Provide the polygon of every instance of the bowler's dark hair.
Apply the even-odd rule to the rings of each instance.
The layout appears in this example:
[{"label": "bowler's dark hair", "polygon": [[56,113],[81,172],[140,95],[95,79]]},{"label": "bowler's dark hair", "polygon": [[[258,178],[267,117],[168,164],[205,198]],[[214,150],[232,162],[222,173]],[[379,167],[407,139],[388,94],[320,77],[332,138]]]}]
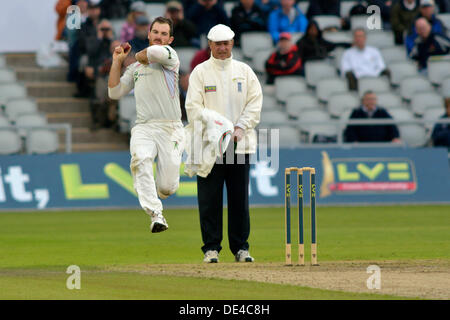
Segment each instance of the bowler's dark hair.
[{"label": "bowler's dark hair", "polygon": [[173,23],[171,19],[163,17],[160,16],[160,17],[155,18],[151,24],[150,28],[150,32],[152,30],[153,26],[156,22],[162,24],[168,24],[170,28],[170,36],[173,36]]}]

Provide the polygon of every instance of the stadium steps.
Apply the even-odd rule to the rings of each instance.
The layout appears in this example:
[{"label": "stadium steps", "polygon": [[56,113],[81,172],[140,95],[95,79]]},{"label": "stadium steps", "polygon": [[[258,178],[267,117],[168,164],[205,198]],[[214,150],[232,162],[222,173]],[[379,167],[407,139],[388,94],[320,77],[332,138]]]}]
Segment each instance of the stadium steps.
[{"label": "stadium steps", "polygon": [[67,77],[67,70],[68,69],[64,68],[44,69],[37,67],[19,67],[15,68],[16,74],[18,80],[27,82],[32,81],[44,81],[61,82],[65,82]]},{"label": "stadium steps", "polygon": [[81,128],[79,127],[89,128],[91,124],[91,116],[89,112],[47,112],[46,115],[49,123],[68,123],[72,124],[72,128]]},{"label": "stadium steps", "polygon": [[37,98],[36,101],[38,105],[40,111],[48,113],[55,113],[62,112],[66,113],[75,112],[77,113],[82,112],[89,112],[89,100],[82,98],[60,97],[47,97],[43,98]]},{"label": "stadium steps", "polygon": [[[116,143],[111,142],[107,143],[72,143],[72,152],[99,152],[116,151],[120,151],[129,150],[128,144],[120,143]],[[64,152],[65,150],[65,144],[61,142],[59,148],[60,152]]]},{"label": "stadium steps", "polygon": [[25,67],[38,67],[36,61],[36,57],[35,53],[8,53],[10,54],[6,54],[6,59],[7,65],[14,68],[16,67],[20,68]]},{"label": "stadium steps", "polygon": [[[78,141],[83,143],[104,144],[108,144],[112,141],[118,144],[127,144],[129,139],[127,135],[124,135],[120,133],[115,132],[111,132],[111,130],[107,129],[101,129],[91,132],[88,128],[82,127],[77,128],[72,128],[72,137],[73,141]],[[65,143],[65,135],[63,130],[59,134],[59,139],[60,143]]]},{"label": "stadium steps", "polygon": [[27,82],[25,84],[29,95],[36,98],[43,97],[72,97],[76,92],[76,85],[72,83],[66,82],[57,82],[43,81],[45,82],[37,81]]}]

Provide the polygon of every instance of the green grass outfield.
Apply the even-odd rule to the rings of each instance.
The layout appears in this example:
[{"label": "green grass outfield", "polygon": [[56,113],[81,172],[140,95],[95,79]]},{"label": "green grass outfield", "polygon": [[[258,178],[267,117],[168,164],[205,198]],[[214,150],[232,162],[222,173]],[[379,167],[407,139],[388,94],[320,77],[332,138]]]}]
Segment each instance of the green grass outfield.
[{"label": "green grass outfield", "polygon": [[[282,284],[183,276],[144,274],[136,272],[122,272],[110,269],[133,265],[180,264],[202,265],[201,240],[198,213],[193,209],[173,209],[164,211],[170,227],[168,231],[158,234],[151,234],[149,230],[150,219],[141,210],[101,211],[21,212],[0,214],[0,299],[390,299],[399,297],[365,293],[355,293],[325,290]],[[386,207],[321,207],[317,209],[319,253],[319,261],[378,261],[387,260],[450,259],[450,206],[390,206]],[[284,208],[253,208],[251,212],[251,222],[250,251],[259,263],[284,263]],[[82,290],[69,290],[65,287],[67,276],[65,270],[70,265],[78,265],[82,271]],[[220,256],[221,263],[233,264],[234,258],[228,248],[225,216],[223,249]],[[309,230],[304,238],[309,244]],[[298,232],[293,230],[293,243]]]}]

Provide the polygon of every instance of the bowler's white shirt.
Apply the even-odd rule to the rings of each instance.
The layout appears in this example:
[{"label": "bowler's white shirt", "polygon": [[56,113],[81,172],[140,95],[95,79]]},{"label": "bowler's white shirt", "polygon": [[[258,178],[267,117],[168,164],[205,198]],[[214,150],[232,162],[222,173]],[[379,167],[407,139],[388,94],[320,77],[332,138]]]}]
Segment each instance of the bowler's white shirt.
[{"label": "bowler's white shirt", "polygon": [[344,76],[348,71],[352,71],[357,78],[366,77],[375,77],[379,76],[382,71],[386,68],[383,58],[380,52],[377,48],[369,46],[365,46],[363,50],[358,49],[360,48],[354,47],[350,48],[345,51],[342,57],[341,64],[341,75]]},{"label": "bowler's white shirt", "polygon": [[148,65],[143,65],[137,62],[128,67],[120,79],[120,83],[115,88],[109,88],[109,97],[113,99],[118,99],[127,94],[134,88],[134,92],[136,103],[137,118],[136,123],[145,123],[153,120],[181,120],[181,114],[178,82],[179,60],[175,50],[169,46],[154,45],[147,48],[147,55],[150,62]]}]

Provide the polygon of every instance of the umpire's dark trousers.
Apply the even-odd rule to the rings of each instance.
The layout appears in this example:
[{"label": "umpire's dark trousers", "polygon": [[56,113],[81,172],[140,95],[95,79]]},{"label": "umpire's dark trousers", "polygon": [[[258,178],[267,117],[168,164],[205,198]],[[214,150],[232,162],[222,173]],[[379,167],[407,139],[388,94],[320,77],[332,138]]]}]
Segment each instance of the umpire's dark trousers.
[{"label": "umpire's dark trousers", "polygon": [[[249,246],[247,241],[250,233],[249,200],[249,174],[250,168],[249,155],[245,154],[245,163],[243,163],[243,155],[234,155],[234,160],[233,164],[226,164],[225,158],[221,164],[216,163],[209,175],[205,178],[197,176],[198,194],[198,200],[200,216],[200,222],[203,244],[202,251],[215,250],[219,252],[222,248],[221,243],[223,236],[223,196],[224,184],[226,185],[228,209],[228,234],[229,244],[231,251],[234,255],[241,249],[248,250]],[[239,165],[237,157],[241,160]]]}]

